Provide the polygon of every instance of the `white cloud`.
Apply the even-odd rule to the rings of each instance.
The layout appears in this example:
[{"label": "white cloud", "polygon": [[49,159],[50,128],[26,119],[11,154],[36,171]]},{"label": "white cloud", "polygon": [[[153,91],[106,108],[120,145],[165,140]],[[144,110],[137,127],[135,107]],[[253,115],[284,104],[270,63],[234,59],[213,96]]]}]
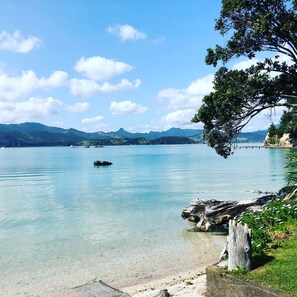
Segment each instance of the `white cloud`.
[{"label": "white cloud", "polygon": [[104,118],[105,117],[99,115],[93,118],[86,118],[81,121],[81,123],[86,124],[91,124],[101,122]]},{"label": "white cloud", "polygon": [[144,33],[137,30],[130,25],[126,24],[122,25],[116,25],[108,27],[107,30],[108,32],[116,35],[119,36],[122,41],[133,40],[137,40],[142,39],[142,40],[146,39],[147,36]]},{"label": "white cloud", "polygon": [[282,62],[286,62],[288,65],[292,65],[296,62],[292,61],[292,60],[288,55],[280,54],[278,60],[279,61],[282,63]]},{"label": "white cloud", "polygon": [[163,43],[166,39],[165,37],[160,37],[149,41],[149,43],[156,45]]},{"label": "white cloud", "polygon": [[158,129],[162,128],[163,129],[168,129],[172,127],[187,128],[197,129],[198,128],[202,128],[201,124],[199,125],[191,123],[193,117],[201,105],[203,97],[213,91],[213,83],[214,75],[210,73],[209,75],[191,82],[187,87],[183,89],[179,89],[171,88],[162,90],[158,92],[157,98],[158,102],[165,106],[161,110],[169,112],[157,123],[151,124]]},{"label": "white cloud", "polygon": [[251,59],[248,59],[235,63],[233,67],[231,68],[234,70],[244,70],[252,66],[252,65],[256,65],[258,62],[262,62],[259,59],[255,58]]},{"label": "white cloud", "polygon": [[40,78],[37,85],[40,88],[56,88],[61,87],[67,84],[68,82],[68,75],[66,72],[62,71],[54,71],[50,76],[49,78]]},{"label": "white cloud", "polygon": [[67,73],[62,71],[56,71],[48,78],[38,78],[34,71],[31,70],[27,71],[23,71],[20,76],[10,76],[0,71],[0,101],[8,101],[15,100],[28,94],[34,90],[39,89],[50,88],[54,88],[59,87],[67,83]]},{"label": "white cloud", "polygon": [[213,89],[213,83],[212,83],[214,76],[211,74],[207,76],[196,80],[190,83],[188,87],[184,89],[178,89],[172,88],[166,89],[159,91],[157,96],[157,100],[162,103],[166,102],[167,109],[171,111],[193,108],[198,109],[200,106],[204,95],[209,94]]},{"label": "white cloud", "polygon": [[16,102],[0,102],[0,123],[19,123],[39,119],[51,114],[55,114],[59,112],[58,107],[63,103],[59,100],[51,97],[45,98],[32,97],[26,101]]},{"label": "white cloud", "polygon": [[136,79],[134,83],[131,82],[126,79],[122,79],[119,84],[112,84],[108,82],[105,82],[101,84],[91,80],[81,79],[72,79],[70,82],[70,89],[72,94],[76,96],[80,96],[86,98],[93,96],[99,93],[109,93],[118,91],[122,90],[133,89],[137,88],[141,85],[141,81],[140,79]]},{"label": "white cloud", "polygon": [[179,110],[172,112],[169,113],[161,119],[161,124],[164,129],[167,129],[172,127],[189,128],[194,128],[192,122],[191,124],[191,119],[192,119],[197,110],[195,109],[185,109],[183,110]]},{"label": "white cloud", "polygon": [[28,38],[24,38],[21,34],[19,30],[15,30],[13,34],[8,33],[5,31],[1,31],[0,34],[0,49],[2,50],[6,50],[19,53],[27,53],[36,48],[40,46],[41,42],[42,41],[38,38],[33,36],[29,36]]},{"label": "white cloud", "polygon": [[10,77],[8,76],[4,73],[0,73],[0,101],[5,100],[9,101],[10,100],[14,100],[29,93],[30,92],[34,89],[38,82],[38,79],[33,71],[29,70],[30,71],[23,71],[21,75],[21,76]]},{"label": "white cloud", "polygon": [[111,102],[110,107],[110,111],[114,114],[137,114],[145,113],[148,110],[147,107],[140,105],[137,104],[128,100],[129,101],[114,102],[116,101]]},{"label": "white cloud", "polygon": [[88,110],[90,106],[91,105],[87,102],[78,102],[74,104],[67,107],[67,109],[68,111],[73,113],[80,112],[84,112]]},{"label": "white cloud", "polygon": [[279,107],[263,111],[252,119],[244,128],[243,130],[244,132],[248,132],[260,130],[264,130],[266,129],[270,126],[271,122],[276,123],[274,124],[279,123],[280,119],[283,114],[283,111],[287,109],[284,107]]},{"label": "white cloud", "polygon": [[93,56],[95,57],[87,58],[83,57],[75,64],[74,69],[78,72],[84,74],[88,78],[94,80],[104,80],[109,79],[113,77],[132,70],[134,68],[130,65],[122,62],[113,61],[113,60],[98,56]]},{"label": "white cloud", "polygon": [[[252,58],[254,59],[249,59],[243,60],[234,64],[235,65],[231,68],[234,70],[234,69],[239,70],[244,70],[252,66],[252,65],[256,65],[259,62],[264,62],[264,60],[260,60],[256,58]],[[289,56],[283,54],[279,54],[279,56],[277,60],[275,57],[272,57],[273,62],[274,61],[278,61],[281,63],[285,62],[289,65],[293,65],[294,63]],[[275,72],[271,72],[269,73],[270,77],[274,77],[280,73]]]},{"label": "white cloud", "polygon": [[76,79],[71,79],[70,84],[70,90],[72,94],[76,96],[80,96],[86,98],[90,97],[94,95],[99,92],[100,92],[100,85],[94,81],[90,80],[82,79],[78,79],[74,78]]}]

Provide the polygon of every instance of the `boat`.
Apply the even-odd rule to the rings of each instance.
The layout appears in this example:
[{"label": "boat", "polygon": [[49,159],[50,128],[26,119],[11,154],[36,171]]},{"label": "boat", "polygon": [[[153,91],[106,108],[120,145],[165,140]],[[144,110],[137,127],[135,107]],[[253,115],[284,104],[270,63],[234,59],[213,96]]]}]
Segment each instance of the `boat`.
[{"label": "boat", "polygon": [[94,161],[94,166],[107,166],[112,165],[112,162],[106,161],[100,161],[96,160],[98,161]]}]

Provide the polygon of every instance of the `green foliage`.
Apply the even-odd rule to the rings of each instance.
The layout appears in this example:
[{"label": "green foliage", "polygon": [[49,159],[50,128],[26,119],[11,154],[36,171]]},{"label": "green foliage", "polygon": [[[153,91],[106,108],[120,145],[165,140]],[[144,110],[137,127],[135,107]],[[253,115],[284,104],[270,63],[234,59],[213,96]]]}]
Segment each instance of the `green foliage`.
[{"label": "green foliage", "polygon": [[287,163],[286,168],[288,168],[287,177],[288,185],[296,184],[297,182],[297,151],[295,150],[291,150],[293,151],[289,152],[287,159],[288,160]]},{"label": "green foliage", "polygon": [[292,100],[297,100],[297,41],[296,37],[297,27],[297,15],[292,0],[222,0],[221,16],[217,19],[215,29],[223,35],[232,34],[224,47],[218,45],[213,49],[207,49],[206,64],[216,66],[220,60],[224,65],[233,58],[237,58],[241,56],[246,56],[251,59],[258,52],[275,52],[287,56],[290,63],[283,62],[277,55],[274,59],[267,58],[253,66],[244,70],[231,70],[222,66],[217,72],[214,79],[214,91],[204,97],[202,105],[191,121],[196,122],[204,122],[204,138],[211,147],[224,157],[228,157],[232,152],[232,146],[241,129],[248,124],[252,118],[264,110],[279,106],[292,107]]},{"label": "green foliage", "polygon": [[260,283],[273,288],[280,291],[285,292],[289,294],[289,296],[297,296],[297,280],[296,276],[297,258],[297,226],[296,222],[290,226],[291,230],[292,238],[288,241],[282,245],[282,247],[272,251],[270,254],[270,261],[264,265],[246,274],[242,274],[241,277],[250,280]]},{"label": "green foliage", "polygon": [[278,132],[281,136],[282,135],[285,133],[289,133],[291,141],[294,146],[297,146],[297,120],[296,109],[293,109],[289,111],[285,111],[281,118],[280,123],[280,128],[279,126]]},{"label": "green foliage", "polygon": [[274,124],[275,123],[272,123],[269,128],[268,131],[268,135],[271,139],[272,138],[278,135],[278,130]]},{"label": "green foliage", "polygon": [[[229,32],[234,33],[227,42],[227,46],[223,47],[217,45],[215,49],[208,49],[208,54],[206,58],[207,64],[211,64],[215,65],[220,61],[225,63],[234,57],[246,56],[250,58],[254,57],[256,52],[263,51],[283,52],[288,55],[296,61],[296,55],[292,53],[290,47],[294,45],[295,33],[297,30],[296,16],[292,1],[288,0],[222,0],[222,7],[220,16],[216,22],[215,28],[221,35],[225,35]],[[288,49],[283,45],[290,42]]]},{"label": "green foliage", "polygon": [[253,255],[265,255],[269,248],[276,247],[280,245],[283,239],[287,238],[289,232],[288,228],[288,224],[297,219],[297,204],[295,203],[277,199],[263,206],[263,211],[251,212],[245,212],[237,219],[240,223],[249,225],[247,226],[252,229],[252,245]]}]

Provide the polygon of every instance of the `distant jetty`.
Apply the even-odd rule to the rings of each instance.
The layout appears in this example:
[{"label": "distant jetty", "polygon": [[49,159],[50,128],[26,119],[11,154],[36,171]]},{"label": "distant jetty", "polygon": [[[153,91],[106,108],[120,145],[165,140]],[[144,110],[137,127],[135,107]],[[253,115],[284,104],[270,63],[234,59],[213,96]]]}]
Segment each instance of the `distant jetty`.
[{"label": "distant jetty", "polygon": [[109,166],[113,164],[112,162],[106,161],[100,161],[96,160],[98,161],[94,161],[94,166]]}]

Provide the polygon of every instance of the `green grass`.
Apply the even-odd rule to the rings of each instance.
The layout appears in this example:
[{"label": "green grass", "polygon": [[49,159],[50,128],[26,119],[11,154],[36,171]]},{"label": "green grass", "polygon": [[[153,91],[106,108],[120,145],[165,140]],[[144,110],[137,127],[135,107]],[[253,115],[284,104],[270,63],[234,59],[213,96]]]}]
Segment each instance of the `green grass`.
[{"label": "green grass", "polygon": [[268,262],[246,274],[241,274],[240,277],[259,283],[272,288],[289,294],[297,297],[297,221],[295,224],[290,226],[292,236],[289,240],[282,244],[282,246],[268,253],[267,256]]}]

